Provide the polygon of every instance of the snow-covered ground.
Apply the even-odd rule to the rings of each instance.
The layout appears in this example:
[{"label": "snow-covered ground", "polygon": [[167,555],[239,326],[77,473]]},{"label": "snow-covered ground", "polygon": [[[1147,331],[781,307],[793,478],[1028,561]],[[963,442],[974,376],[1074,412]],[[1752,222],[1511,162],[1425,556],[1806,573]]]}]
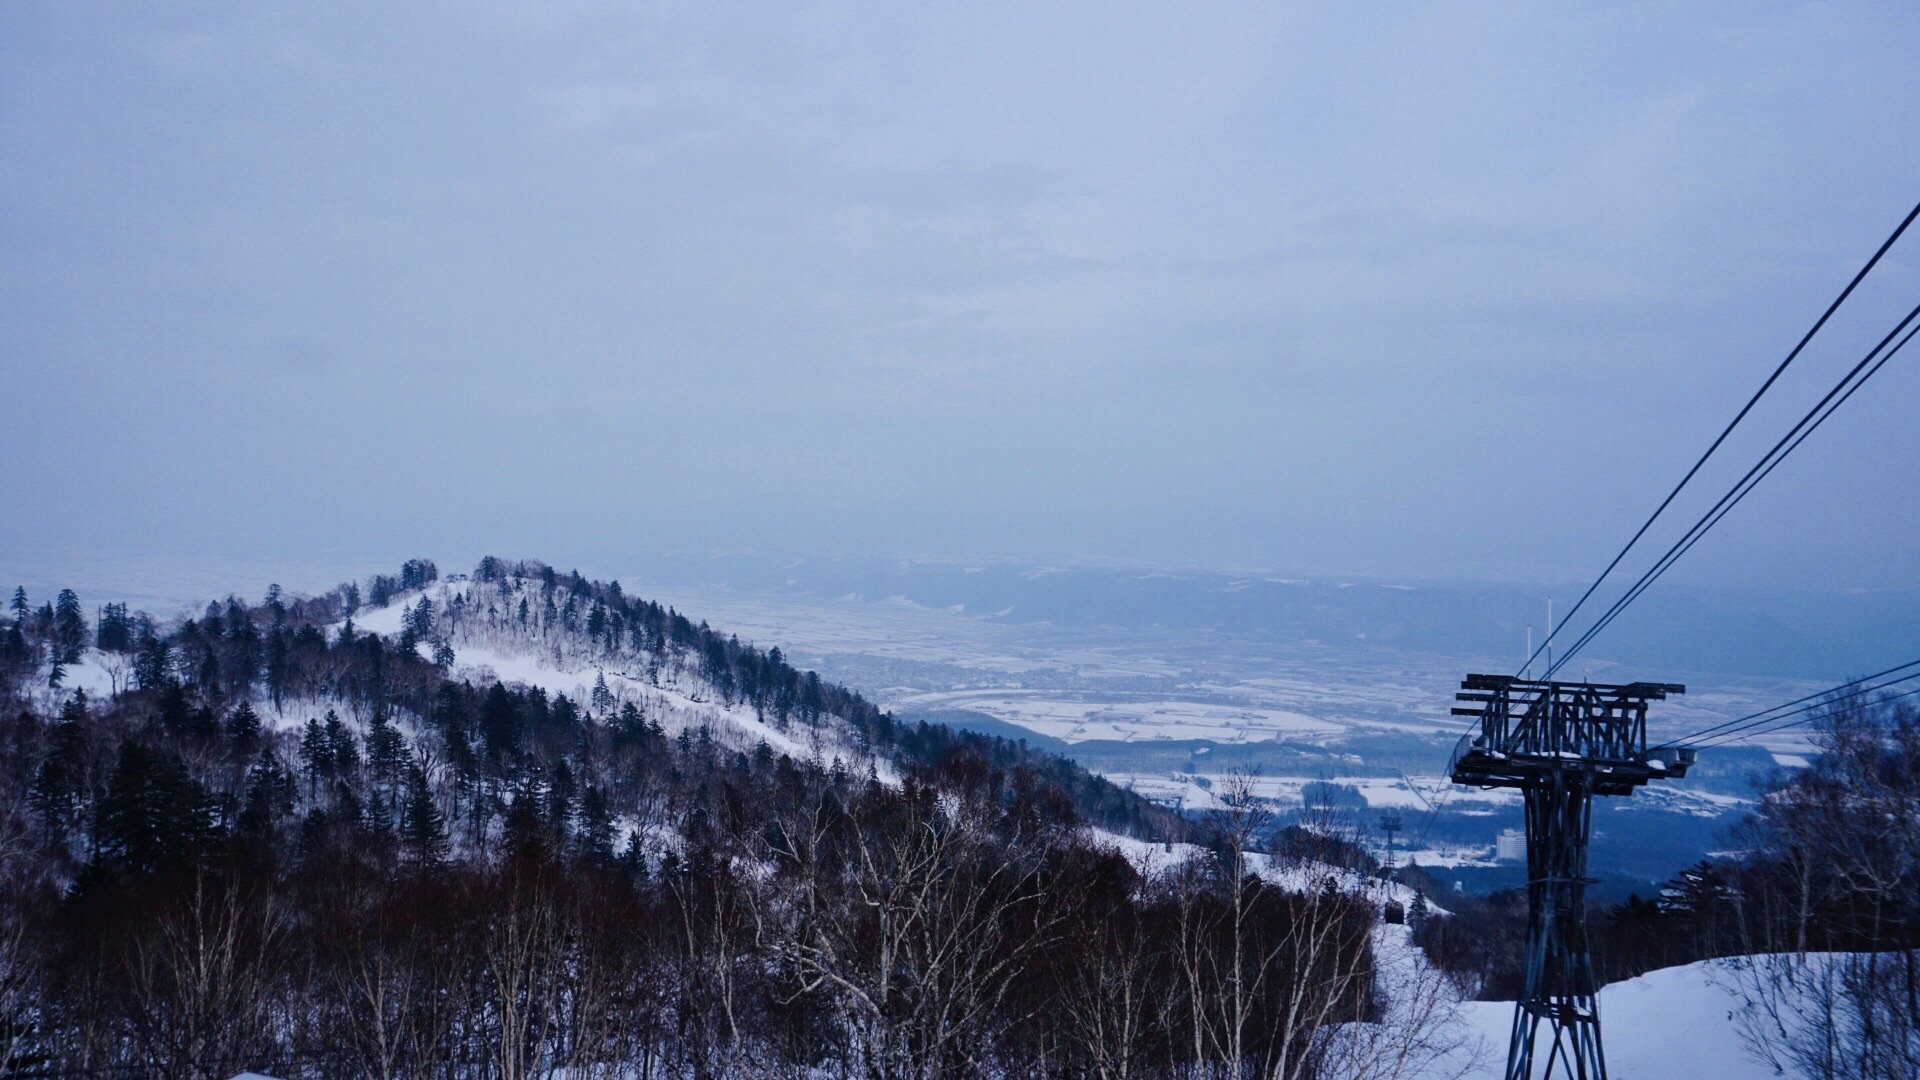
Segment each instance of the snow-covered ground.
[{"label": "snow-covered ground", "polygon": [[[1603,1046],[1610,1075],[1641,1080],[1770,1080],[1778,1076],[1772,1068],[1751,1057],[1742,1041],[1737,1016],[1743,1004],[1723,961],[1707,961],[1653,972],[1602,988],[1599,995]],[[1422,1074],[1432,1080],[1459,1075],[1465,1080],[1496,1080],[1503,1075],[1514,1010],[1512,1002],[1467,1002],[1459,1004],[1460,1020],[1486,1049],[1477,1058],[1462,1052]]]},{"label": "snow-covered ground", "polygon": [[1110,849],[1125,857],[1140,873],[1149,875],[1170,870],[1204,854],[1205,849],[1190,843],[1157,843],[1144,841],[1088,825],[1083,832],[1096,844]]},{"label": "snow-covered ground", "polygon": [[89,698],[97,700],[109,698],[119,691],[129,689],[132,684],[132,659],[129,655],[112,653],[90,648],[85,651],[78,663],[65,665],[60,688],[49,688],[54,698],[63,698],[70,695],[76,690],[84,690]]}]

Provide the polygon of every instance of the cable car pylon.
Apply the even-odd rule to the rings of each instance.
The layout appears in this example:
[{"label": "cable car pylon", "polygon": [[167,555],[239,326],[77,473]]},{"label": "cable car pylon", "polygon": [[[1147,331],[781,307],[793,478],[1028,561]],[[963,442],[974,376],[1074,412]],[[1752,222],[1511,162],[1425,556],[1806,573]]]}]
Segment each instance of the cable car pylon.
[{"label": "cable car pylon", "polygon": [[[1604,1080],[1607,1075],[1595,995],[1597,989],[1585,918],[1586,867],[1594,796],[1628,795],[1651,780],[1683,777],[1696,758],[1693,748],[1645,746],[1648,703],[1686,692],[1682,685],[1653,683],[1614,685],[1533,680],[1505,675],[1468,674],[1462,683],[1453,715],[1478,717],[1480,730],[1462,737],[1448,768],[1454,784],[1516,788],[1523,792],[1528,854],[1529,921],[1521,994],[1514,1013],[1506,1080],[1534,1080],[1536,1060],[1544,1053],[1538,1077]],[[1538,1043],[1543,1023],[1551,1041]]]}]

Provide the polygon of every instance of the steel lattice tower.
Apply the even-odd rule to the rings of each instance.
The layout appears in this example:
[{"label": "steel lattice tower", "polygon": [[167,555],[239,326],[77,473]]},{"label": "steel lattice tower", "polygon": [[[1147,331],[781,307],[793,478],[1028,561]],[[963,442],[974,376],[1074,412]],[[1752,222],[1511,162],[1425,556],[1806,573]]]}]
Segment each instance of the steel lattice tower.
[{"label": "steel lattice tower", "polygon": [[[1540,1076],[1603,1080],[1607,1077],[1595,998],[1596,984],[1585,919],[1586,864],[1594,795],[1628,795],[1651,780],[1682,777],[1695,758],[1692,748],[1646,748],[1647,703],[1684,692],[1683,685],[1643,683],[1608,685],[1525,680],[1509,676],[1467,675],[1453,714],[1480,718],[1480,733],[1462,738],[1449,768],[1454,783],[1490,788],[1509,787],[1523,791],[1528,852],[1529,920],[1521,996],[1515,1007],[1506,1080],[1532,1080],[1537,1052],[1546,1055]],[[1543,1048],[1535,1045],[1543,1021],[1552,1041]]]}]

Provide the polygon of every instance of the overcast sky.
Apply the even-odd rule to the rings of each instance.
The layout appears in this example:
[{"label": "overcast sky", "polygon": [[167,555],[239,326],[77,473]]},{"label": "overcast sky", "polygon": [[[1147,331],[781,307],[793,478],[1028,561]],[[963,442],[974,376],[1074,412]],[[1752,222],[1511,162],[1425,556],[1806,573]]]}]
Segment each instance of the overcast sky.
[{"label": "overcast sky", "polygon": [[[71,556],[368,559],[486,550],[605,567],[629,551],[732,550],[1109,558],[1317,573],[1565,579],[1594,573],[1920,195],[1920,17],[1911,5],[920,5],[105,5],[67,2],[0,5],[0,544],[16,562]],[[1920,354],[1898,360],[1683,563],[1691,580],[1847,587],[1920,586]],[[1722,488],[1920,295],[1920,229],[1728,447]]]}]

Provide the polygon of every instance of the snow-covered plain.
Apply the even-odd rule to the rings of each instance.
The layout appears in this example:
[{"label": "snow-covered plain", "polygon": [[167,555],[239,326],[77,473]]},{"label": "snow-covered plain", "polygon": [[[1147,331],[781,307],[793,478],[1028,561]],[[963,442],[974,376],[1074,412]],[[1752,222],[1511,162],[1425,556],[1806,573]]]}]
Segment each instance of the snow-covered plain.
[{"label": "snow-covered plain", "polygon": [[[1490,810],[1519,805],[1520,793],[1509,789],[1481,790],[1455,787],[1446,776],[1404,777],[1337,777],[1330,782],[1356,789],[1371,809],[1397,809],[1422,812],[1445,799],[1457,811]],[[1156,801],[1171,802],[1185,793],[1191,807],[1211,807],[1208,798],[1190,793],[1219,787],[1231,778],[1225,773],[1202,771],[1172,774],[1108,772],[1108,779]],[[1256,775],[1245,778],[1255,796],[1275,803],[1296,804],[1303,802],[1303,789],[1310,784],[1328,782],[1325,777]]]},{"label": "snow-covered plain", "polygon": [[[652,598],[698,612],[749,639],[780,645],[795,663],[867,693],[880,705],[904,713],[965,709],[1071,742],[1110,740],[1140,743],[1195,739],[1241,744],[1281,739],[1299,743],[1333,743],[1352,735],[1426,736],[1463,730],[1448,713],[1463,670],[1500,670],[1511,658],[1441,656],[1353,645],[1284,642],[1224,632],[1164,632],[1146,628],[1073,628],[1005,623],[984,615],[851,595],[830,599],[664,584],[645,589]],[[1656,742],[1812,692],[1819,684],[1789,679],[1715,675],[1711,680],[1689,679],[1689,694],[1667,701],[1649,723]],[[1767,739],[1768,748],[1790,755],[1805,752],[1805,734],[1791,728]]]},{"label": "snow-covered plain", "polygon": [[967,709],[1070,743],[1098,740],[1129,742],[1137,740],[1204,739],[1220,743],[1238,743],[1283,738],[1315,738],[1344,732],[1344,725],[1291,710],[1260,706],[1162,699],[1129,701],[1068,699],[1038,691],[980,690],[899,695],[892,703],[897,710]]}]

